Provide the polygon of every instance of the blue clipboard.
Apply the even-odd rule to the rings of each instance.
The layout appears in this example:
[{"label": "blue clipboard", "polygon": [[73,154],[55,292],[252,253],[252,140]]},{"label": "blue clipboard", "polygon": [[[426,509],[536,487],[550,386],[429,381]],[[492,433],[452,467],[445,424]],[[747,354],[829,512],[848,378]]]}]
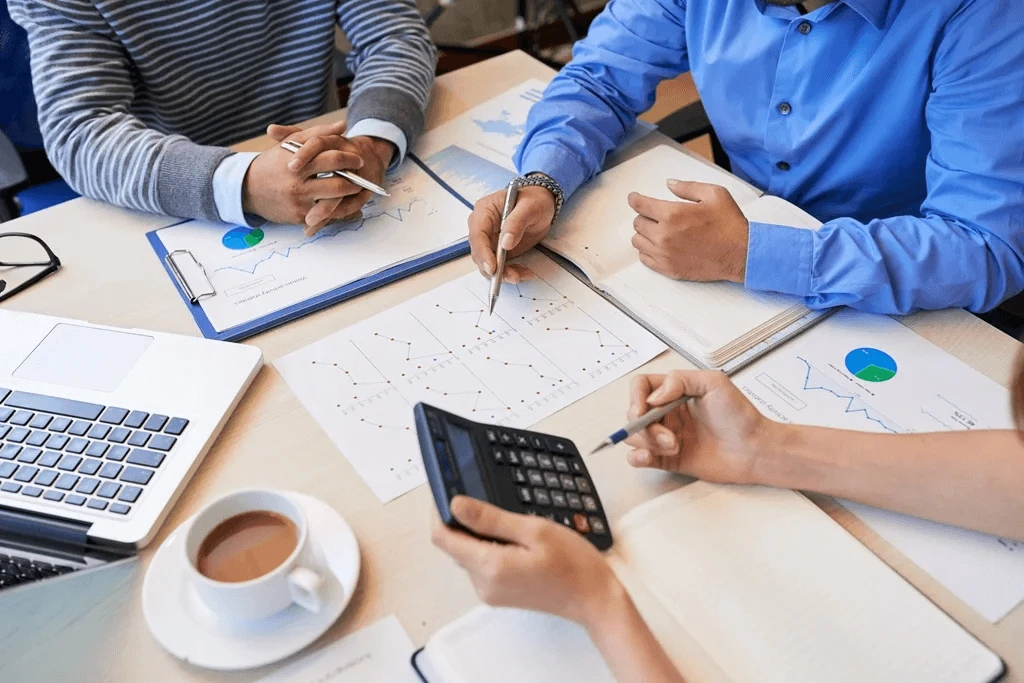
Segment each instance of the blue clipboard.
[{"label": "blue clipboard", "polygon": [[[147,233],[147,238],[165,270],[205,338],[222,341],[237,342],[340,302],[347,300],[466,254],[470,251],[468,241],[462,241],[416,259],[396,265],[370,276],[355,281],[262,317],[220,332],[215,330],[199,302],[193,303],[193,297],[186,289],[186,285],[175,271],[167,250],[157,233],[168,226]],[[453,189],[411,152],[407,158],[416,164],[443,188],[470,209],[474,206]]]}]

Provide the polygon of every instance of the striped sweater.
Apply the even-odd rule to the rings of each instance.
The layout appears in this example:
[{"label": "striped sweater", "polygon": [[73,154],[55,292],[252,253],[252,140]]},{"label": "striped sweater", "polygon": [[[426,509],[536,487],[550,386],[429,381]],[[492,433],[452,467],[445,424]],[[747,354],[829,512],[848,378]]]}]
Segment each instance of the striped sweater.
[{"label": "striped sweater", "polygon": [[223,147],[264,132],[269,123],[291,124],[326,112],[332,102],[334,29],[337,22],[353,46],[348,65],[355,73],[348,118],[350,127],[362,119],[382,119],[401,128],[410,146],[421,128],[434,70],[435,51],[414,0],[7,0],[12,18],[29,32],[32,70],[41,128],[49,158],[68,183],[81,194],[125,207],[176,216],[217,220],[212,180],[217,166],[231,153]]}]

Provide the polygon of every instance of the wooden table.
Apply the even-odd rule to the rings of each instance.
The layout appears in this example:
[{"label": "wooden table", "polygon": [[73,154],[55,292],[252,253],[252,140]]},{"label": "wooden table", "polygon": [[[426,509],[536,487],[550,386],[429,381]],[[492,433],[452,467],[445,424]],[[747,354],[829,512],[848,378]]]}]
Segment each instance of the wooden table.
[{"label": "wooden table", "polygon": [[[0,677],[5,681],[250,681],[269,673],[274,667],[233,674],[218,674],[181,663],[163,650],[149,634],[141,612],[140,583],[154,549],[179,524],[213,497],[240,487],[274,487],[312,494],[336,508],[350,523],[361,543],[363,562],[359,588],[345,614],[313,647],[322,646],[394,612],[417,644],[425,642],[431,634],[478,602],[464,573],[430,544],[429,531],[436,514],[427,486],[383,506],[288,389],[270,363],[289,352],[472,270],[465,257],[248,340],[263,350],[267,363],[152,544],[134,567],[18,595],[0,596]],[[96,323],[197,335],[197,328],[145,238],[145,232],[174,222],[167,218],[123,210],[81,198],[2,226],[41,235],[64,260],[64,270],[5,304],[9,308],[83,319]],[[986,621],[839,507],[824,500],[823,506],[855,535],[1007,661],[1014,681],[1024,680],[1024,608],[1019,608],[996,626]],[[1018,343],[965,312],[952,310],[911,316],[903,321],[907,326],[1000,383],[1007,384]],[[523,53],[511,53],[438,78],[426,126],[434,126],[528,78],[550,79],[552,71]],[[642,501],[688,482],[680,477],[631,470],[617,449],[594,457],[590,466],[613,521]],[[594,443],[624,417],[628,378],[623,378],[539,423],[539,430],[565,434],[581,443]],[[653,373],[689,364],[675,353],[665,353],[642,369]],[[239,149],[262,150],[270,144],[266,137],[238,145]],[[666,140],[654,134],[635,153]],[[320,120],[342,119],[343,112],[332,112]]]}]

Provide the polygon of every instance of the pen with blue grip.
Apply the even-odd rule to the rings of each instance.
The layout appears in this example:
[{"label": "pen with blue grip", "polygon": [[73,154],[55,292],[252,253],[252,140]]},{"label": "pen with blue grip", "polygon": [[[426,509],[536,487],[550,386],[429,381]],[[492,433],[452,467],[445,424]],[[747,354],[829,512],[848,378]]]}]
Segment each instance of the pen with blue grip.
[{"label": "pen with blue grip", "polygon": [[644,430],[653,424],[661,421],[664,417],[684,404],[690,397],[686,396],[649,411],[637,419],[630,422],[622,428],[612,434],[591,451],[591,455],[620,443],[632,436]]}]

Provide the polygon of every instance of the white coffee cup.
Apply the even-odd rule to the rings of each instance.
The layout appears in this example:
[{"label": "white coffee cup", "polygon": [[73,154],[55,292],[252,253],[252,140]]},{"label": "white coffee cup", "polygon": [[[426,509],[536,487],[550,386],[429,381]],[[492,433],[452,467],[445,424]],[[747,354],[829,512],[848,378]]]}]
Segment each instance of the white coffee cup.
[{"label": "white coffee cup", "polygon": [[[324,578],[322,570],[316,569],[306,516],[301,506],[285,493],[267,490],[243,490],[226,495],[212,502],[196,514],[185,531],[184,558],[190,580],[203,603],[220,619],[229,622],[246,622],[266,618],[296,604],[311,612],[319,612],[323,603]],[[260,576],[246,581],[234,582],[217,581],[202,574],[198,569],[198,552],[203,541],[218,524],[234,516],[251,511],[268,511],[282,515],[293,522],[297,530],[296,548],[279,566]]]}]

